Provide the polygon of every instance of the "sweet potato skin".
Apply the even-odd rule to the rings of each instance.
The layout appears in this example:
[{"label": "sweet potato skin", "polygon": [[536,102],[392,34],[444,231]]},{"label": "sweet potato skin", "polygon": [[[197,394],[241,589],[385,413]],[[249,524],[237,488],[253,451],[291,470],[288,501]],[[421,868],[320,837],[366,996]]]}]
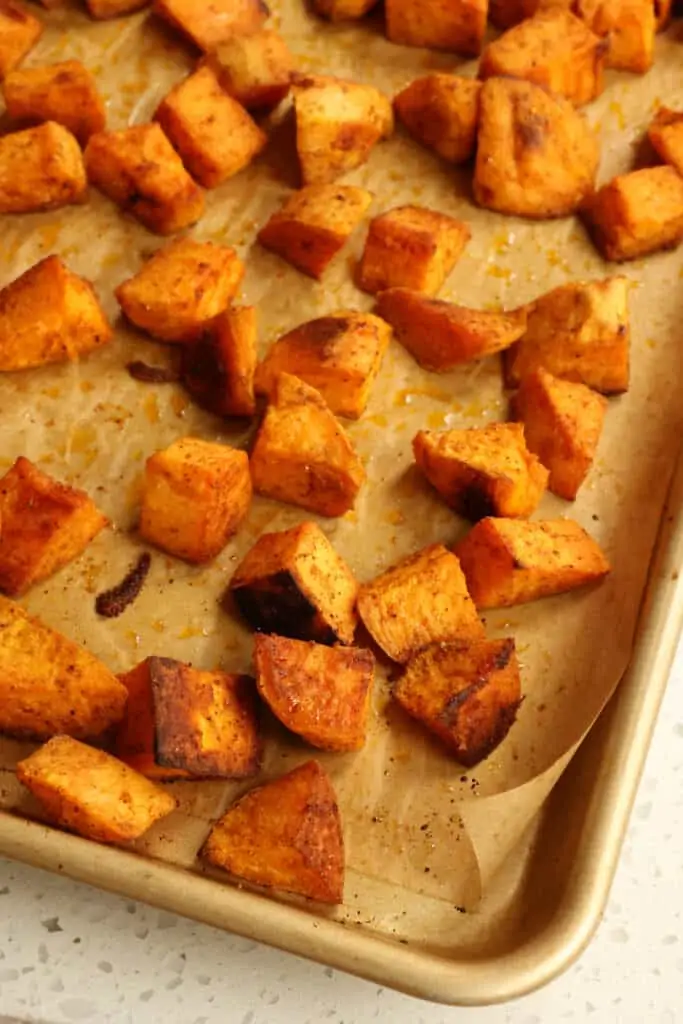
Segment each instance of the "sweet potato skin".
[{"label": "sweet potato skin", "polygon": [[227,309],[214,320],[210,331],[200,341],[185,347],[182,352],[181,369],[183,383],[197,403],[220,416],[252,416],[255,412],[254,380],[257,366],[257,315],[255,307],[249,306],[238,307],[234,306]]},{"label": "sweet potato skin", "polygon": [[125,715],[117,727],[113,743],[113,753],[118,759],[149,779],[164,782],[190,778],[188,771],[162,765],[157,762],[155,743],[155,718],[151,679],[151,668],[155,658],[147,658],[129,671],[118,676],[119,680],[126,688],[128,695]]},{"label": "sweet potato skin", "polygon": [[394,97],[394,110],[413,137],[447,161],[457,164],[467,161],[474,154],[479,116],[479,97],[482,84],[477,80],[441,73],[435,73],[413,81]]},{"label": "sweet potato skin", "polygon": [[209,3],[198,4],[196,0],[154,0],[152,10],[185,35],[201,50],[210,51],[234,36],[251,34],[262,27],[270,12],[264,0],[213,0]]},{"label": "sweet potato skin", "polygon": [[106,111],[93,77],[80,61],[71,60],[48,66],[17,70],[6,76],[3,86],[7,113],[15,121],[24,123],[53,121],[65,126],[84,146],[91,134],[104,130],[106,123]]},{"label": "sweet potato skin", "polygon": [[603,578],[610,570],[609,562],[597,543],[574,521],[561,519],[533,522],[487,518],[478,523],[454,549],[461,562],[474,603],[480,609],[508,607],[568,591]]},{"label": "sweet potato skin", "polygon": [[294,65],[294,60],[284,39],[276,31],[262,30],[244,35],[238,35],[222,43],[210,52],[205,59],[217,77],[223,89],[245,108],[261,110],[273,108],[283,100],[289,92]]},{"label": "sweet potato skin", "polygon": [[20,64],[41,36],[43,31],[43,24],[15,0],[0,0],[0,80]]},{"label": "sweet potato skin", "polygon": [[0,138],[0,213],[27,213],[52,209],[83,202],[87,192],[87,178],[81,150],[76,139],[66,128],[54,121],[48,121],[38,126],[11,133]]},{"label": "sweet potato skin", "polygon": [[488,6],[486,0],[459,0],[455,3],[450,0],[433,0],[428,5],[422,0],[385,0],[387,38],[392,42],[404,45],[448,50],[467,56],[478,56],[481,50],[486,24]]}]

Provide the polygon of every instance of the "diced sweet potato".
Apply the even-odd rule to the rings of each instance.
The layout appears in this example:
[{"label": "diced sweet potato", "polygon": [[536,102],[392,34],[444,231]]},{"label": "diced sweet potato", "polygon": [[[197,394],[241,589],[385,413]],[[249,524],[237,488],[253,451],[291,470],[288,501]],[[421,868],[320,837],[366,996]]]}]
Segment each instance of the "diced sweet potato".
[{"label": "diced sweet potato", "polygon": [[673,0],[654,0],[654,5],[656,24],[656,31],[661,32],[667,27],[671,19],[673,4]]},{"label": "diced sweet potato", "polygon": [[527,448],[523,426],[515,423],[495,423],[484,427],[441,431],[420,431],[412,443],[417,466],[448,505],[468,519],[475,520],[488,516],[528,517],[536,509],[547,486],[548,472]]},{"label": "diced sweet potato", "polygon": [[119,17],[128,14],[136,12],[149,4],[150,0],[86,0],[86,4],[90,15],[95,19],[102,20]]},{"label": "diced sweet potato", "polygon": [[115,295],[127,318],[134,324],[154,337],[169,342],[187,343],[197,341],[217,316],[227,308],[244,275],[244,266],[234,250],[227,246],[183,238],[171,242],[159,249],[134,276],[117,287]]},{"label": "diced sweet potato", "polygon": [[[489,19],[494,26],[501,30],[506,30],[535,14],[538,8],[536,0],[489,0]],[[567,2],[567,6],[571,6],[571,3]],[[557,6],[563,6],[559,2]]]},{"label": "diced sweet potato", "polygon": [[329,645],[337,643],[348,645],[353,643],[357,620],[355,609],[358,585],[350,570],[317,524],[305,522],[286,531],[263,534],[238,567],[230,583],[230,591],[242,615],[256,630]]},{"label": "diced sweet potato", "polygon": [[622,393],[629,387],[630,329],[628,302],[630,283],[626,277],[612,277],[603,280],[587,282],[576,282],[561,286],[542,296],[527,307],[527,329],[519,342],[505,356],[506,382],[510,388],[518,385],[525,376],[541,367],[557,377],[581,383],[606,394]]},{"label": "diced sweet potato", "polygon": [[521,700],[521,683],[514,639],[482,640],[432,645],[412,658],[393,692],[394,697],[405,710],[437,736],[464,766],[473,767],[488,757],[506,737],[514,723]]},{"label": "diced sweet potato", "polygon": [[359,491],[365,480],[365,471],[351,441],[318,391],[298,378],[286,373],[280,373],[272,387],[269,404],[252,449],[250,466],[254,489],[259,494],[299,506],[322,516],[334,517],[343,515],[353,507]]},{"label": "diced sweet potato", "polygon": [[605,399],[584,385],[555,378],[544,369],[540,368],[523,378],[514,400],[514,413],[524,424],[527,445],[549,471],[548,487],[554,493],[568,500],[574,500],[592,465],[602,429],[607,404]]},{"label": "diced sweet potato", "polygon": [[148,658],[126,673],[119,675],[119,679],[129,692],[125,714],[117,729],[113,744],[113,752],[116,757],[146,777],[164,782],[190,778],[188,771],[162,765],[157,761],[154,703],[151,681],[151,672],[153,664],[160,659]]},{"label": "diced sweet potato", "polygon": [[166,816],[176,808],[176,800],[168,792],[107,753],[88,746],[68,736],[56,736],[38,750],[17,764],[16,776],[33,794],[56,823],[87,838],[107,843],[127,842],[136,839],[149,829],[154,822]]},{"label": "diced sweet potato", "polygon": [[227,446],[189,437],[178,440],[166,449],[155,453],[147,459],[139,531],[146,540],[165,551],[191,563],[204,563],[214,558],[238,529],[248,510],[252,494],[248,457],[246,453]]},{"label": "diced sweet potato", "polygon": [[495,77],[485,82],[480,95],[480,119],[474,181],[474,196],[479,205],[499,212],[532,218],[564,217],[576,209],[593,188],[599,160],[599,145],[596,137],[581,114],[577,112],[569,101],[560,96],[554,96],[530,82]]},{"label": "diced sweet potato", "polygon": [[672,166],[679,174],[683,175],[683,112],[677,111],[664,107],[660,107],[648,129],[648,137],[653,147],[661,159]]},{"label": "diced sweet potato", "polygon": [[312,277],[320,279],[332,260],[341,250],[371,204],[373,197],[371,193],[361,188],[333,184],[308,186],[290,196],[281,209],[274,213],[257,235],[260,243]]},{"label": "diced sweet potato", "polygon": [[467,160],[474,154],[479,113],[479,94],[482,86],[479,81],[442,73],[434,73],[412,82],[394,98],[394,110],[413,137],[448,161],[454,163],[461,163]]},{"label": "diced sweet potato", "polygon": [[195,223],[204,213],[204,197],[202,191],[192,179],[160,126],[156,123],[133,126],[119,131],[97,133],[91,137],[85,151],[85,159],[89,180],[111,199],[134,216],[150,230],[162,235],[172,234]]},{"label": "diced sweet potato", "polygon": [[213,0],[199,3],[195,0],[154,0],[153,10],[186,36],[200,49],[207,51],[215,49],[218,45],[235,36],[250,34],[260,29],[268,17],[270,12],[264,0]]},{"label": "diced sweet potato", "polygon": [[0,732],[14,736],[46,739],[58,733],[67,733],[78,738],[89,738],[99,736],[123,717],[127,696],[126,689],[109,670],[88,651],[27,614],[21,606],[0,596]]},{"label": "diced sweet potato", "polygon": [[393,328],[397,339],[424,368],[438,372],[447,371],[456,366],[506,349],[522,336],[526,327],[527,317],[524,309],[508,313],[471,309],[440,300],[435,300],[408,289],[393,288],[378,295],[377,311]]},{"label": "diced sweet potato", "polygon": [[271,30],[263,30],[248,34],[236,36],[222,43],[210,52],[206,60],[218,79],[222,88],[246,109],[271,109],[281,102],[290,90],[294,59],[285,41],[278,33]]},{"label": "diced sweet potato", "polygon": [[273,345],[256,371],[255,384],[257,393],[270,395],[276,386],[279,375],[284,372],[295,376],[318,390],[333,413],[355,419],[359,418],[365,410],[371,390],[390,340],[391,332],[387,324],[375,315],[349,311],[341,312],[307,322],[284,335]]},{"label": "diced sweet potato", "polygon": [[332,647],[271,635],[259,635],[255,638],[254,655],[257,688],[261,697],[285,726],[314,746],[322,749],[342,752],[359,750],[364,746],[374,673],[374,657],[369,650],[346,647]]},{"label": "diced sweet potato", "polygon": [[15,0],[0,0],[0,80],[21,63],[40,37],[43,31],[43,24]]},{"label": "diced sweet potato", "polygon": [[54,209],[83,201],[87,192],[87,179],[81,151],[77,141],[67,129],[52,120],[39,126],[12,133],[0,138],[0,213],[23,213]]},{"label": "diced sweet potato", "polygon": [[571,590],[604,577],[610,570],[610,565],[600,547],[578,523],[564,519],[529,522],[506,519],[487,518],[478,523],[455,549],[463,568],[471,594],[477,608],[484,609],[512,606]]},{"label": "diced sweet potato", "polygon": [[363,164],[378,141],[393,132],[393,113],[390,101],[374,87],[328,76],[294,75],[294,104],[296,123],[296,145],[304,185],[327,184]]},{"label": "diced sweet potato", "polygon": [[155,117],[178,152],[191,175],[205,188],[215,188],[236,174],[250,163],[266,143],[266,136],[241,105],[224,91],[212,69],[207,66],[202,66],[178,85],[173,88],[157,109]]},{"label": "diced sweet potato", "polygon": [[480,62],[479,77],[507,76],[530,81],[572,101],[578,107],[596,98],[604,90],[603,73],[607,43],[590,30],[586,24],[568,10],[555,8],[541,11],[512,28],[485,48]]},{"label": "diced sweet potato", "polygon": [[390,210],[374,218],[371,222],[363,254],[358,268],[357,283],[366,292],[373,293],[396,287],[406,287],[432,296],[438,292],[458,260],[471,236],[470,228],[462,222],[433,210],[414,206],[405,206]]},{"label": "diced sweet potato", "polygon": [[423,0],[385,0],[386,24],[387,37],[394,43],[411,46],[447,50],[467,56],[477,56],[481,50],[486,25],[488,4],[487,0],[432,0],[428,3]]},{"label": "diced sweet potato", "polygon": [[653,0],[577,0],[576,13],[596,35],[605,38],[607,42],[605,66],[638,73],[643,73],[651,67],[653,60],[656,23]]},{"label": "diced sweet potato", "polygon": [[23,594],[35,583],[47,578],[81,554],[90,542],[107,524],[107,520],[87,494],[57,481],[41,471],[26,458],[20,457],[0,480],[0,589],[11,596]]},{"label": "diced sweet potato", "polygon": [[109,342],[112,337],[112,331],[90,283],[68,270],[59,257],[54,255],[46,257],[0,291],[0,371],[11,371],[75,359]]},{"label": "diced sweet potato", "polygon": [[106,122],[106,113],[103,101],[98,92],[94,78],[80,61],[70,60],[58,64],[18,70],[7,75],[2,86],[8,115],[16,121],[27,122],[52,121],[64,125],[84,146],[91,134],[104,130]]},{"label": "diced sweet potato", "polygon": [[348,20],[360,19],[377,5],[378,0],[312,0],[313,7],[316,12],[334,22]]},{"label": "diced sweet potato", "polygon": [[252,883],[298,894],[313,900],[334,904],[343,902],[344,872],[344,853],[342,828],[336,797],[329,777],[317,761],[309,761],[283,776],[254,789],[238,800],[214,826],[201,852],[208,862]]},{"label": "diced sweet potato", "polygon": [[257,364],[257,316],[255,307],[230,307],[215,319],[209,332],[199,342],[183,347],[181,370],[183,383],[198,404],[220,416],[252,416],[255,412],[254,378]]},{"label": "diced sweet potato", "polygon": [[432,643],[483,638],[484,629],[467,589],[465,578],[457,558],[442,545],[434,544],[397,564],[369,583],[360,585],[357,604],[358,612],[367,630],[381,649],[394,661],[404,663],[417,651]]}]

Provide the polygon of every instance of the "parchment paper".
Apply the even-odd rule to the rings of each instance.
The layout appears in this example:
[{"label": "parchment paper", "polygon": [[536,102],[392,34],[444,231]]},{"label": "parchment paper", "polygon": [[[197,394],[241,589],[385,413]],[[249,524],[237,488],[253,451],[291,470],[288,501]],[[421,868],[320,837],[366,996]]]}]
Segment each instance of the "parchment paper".
[{"label": "parchment paper", "polygon": [[[397,130],[348,181],[375,192],[373,214],[401,203],[417,202],[465,219],[473,237],[441,296],[472,306],[513,308],[563,282],[621,272],[632,279],[633,374],[630,392],[611,402],[596,466],[575,505],[547,495],[536,517],[573,516],[604,545],[615,570],[601,587],[486,615],[490,636],[515,635],[521,659],[525,700],[510,736],[485,763],[468,774],[391,702],[387,666],[380,663],[369,742],[358,755],[320,755],[334,779],[345,824],[348,870],[346,905],[335,916],[410,937],[412,923],[429,912],[435,935],[467,927],[458,909],[473,907],[530,822],[619,680],[627,664],[649,560],[681,431],[681,252],[662,254],[619,268],[604,265],[575,218],[534,224],[478,210],[470,200],[471,168],[453,170]],[[29,593],[24,602],[31,612],[88,647],[117,672],[153,653],[231,671],[250,670],[251,636],[218,602],[237,563],[263,530],[279,530],[310,517],[300,510],[256,498],[246,524],[213,565],[197,570],[156,552],[147,586],[135,604],[117,621],[96,618],[94,595],[120,580],[142,546],[134,534],[144,458],[184,434],[242,445],[248,432],[197,410],[178,385],[146,385],[131,380],[124,367],[132,357],[163,365],[173,353],[129,329],[119,318],[112,290],[162,243],[92,189],[88,204],[42,215],[3,218],[0,224],[0,284],[5,284],[48,253],[60,253],[74,270],[91,278],[118,330],[110,347],[79,363],[0,377],[1,467],[22,453],[56,476],[88,490],[113,523],[75,563]],[[430,542],[454,543],[467,529],[427,487],[412,466],[411,440],[417,429],[471,426],[505,418],[507,409],[497,357],[442,376],[422,371],[399,345],[392,342],[364,419],[348,427],[369,471],[355,513],[320,524],[362,581]],[[272,121],[273,142],[251,168],[207,196],[207,213],[192,235],[236,246],[249,268],[238,300],[258,305],[262,353],[279,334],[308,319],[342,308],[371,309],[373,300],[353,287],[351,272],[364,242],[362,229],[319,285],[254,243],[255,233],[296,182],[291,119],[281,114]],[[97,25],[72,8],[45,16],[51,26],[27,64],[79,57],[95,72],[107,100],[111,128],[147,120],[168,89],[193,66],[190,48],[147,14]],[[303,0],[280,0],[274,18],[304,68],[370,81],[391,94],[421,73],[457,68],[453,57],[389,45],[374,22],[358,27],[331,27],[305,12]],[[611,74],[605,94],[586,111],[602,140],[601,181],[630,166],[656,102],[683,106],[680,45],[672,32],[658,39],[656,67],[644,77]],[[148,855],[196,869],[195,854],[210,825],[245,785],[177,783],[180,809],[137,844]],[[267,751],[262,778],[275,776],[315,753],[267,718]],[[14,782],[10,767],[29,745],[0,742],[0,803],[28,814],[39,811]]]}]

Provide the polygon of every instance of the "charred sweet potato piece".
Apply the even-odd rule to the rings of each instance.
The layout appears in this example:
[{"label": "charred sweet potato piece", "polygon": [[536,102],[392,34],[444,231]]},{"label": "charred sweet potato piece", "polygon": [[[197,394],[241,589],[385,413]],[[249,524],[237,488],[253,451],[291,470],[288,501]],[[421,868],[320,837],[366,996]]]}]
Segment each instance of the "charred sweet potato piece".
[{"label": "charred sweet potato piece", "polygon": [[378,4],[378,0],[312,0],[313,9],[319,14],[334,22],[348,20],[360,19]]},{"label": "charred sweet potato piece", "polygon": [[357,274],[358,286],[367,292],[372,293],[396,287],[406,287],[432,296],[438,292],[458,260],[471,236],[470,228],[462,222],[433,210],[414,206],[405,206],[390,210],[372,220]]},{"label": "charred sweet potato piece", "polygon": [[255,638],[254,655],[258,692],[280,721],[289,729],[314,746],[322,749],[342,752],[359,750],[364,746],[374,673],[374,658],[369,650],[346,647],[331,647],[273,635],[259,635]]},{"label": "charred sweet potato piece", "polygon": [[76,138],[64,127],[52,120],[39,126],[12,133],[0,138],[0,213],[23,213],[54,209],[83,201],[87,192],[87,179],[81,151]]},{"label": "charred sweet potato piece", "polygon": [[489,756],[505,738],[514,723],[521,698],[520,672],[513,639],[481,640],[432,645],[414,656],[393,691],[394,697],[405,710],[437,736],[463,766],[473,767]]},{"label": "charred sweet potato piece", "polygon": [[53,121],[65,126],[83,146],[93,133],[104,130],[106,122],[106,111],[93,77],[80,61],[70,60],[57,64],[17,70],[7,75],[3,87],[7,113],[14,121],[29,122]]},{"label": "charred sweet potato piece", "polygon": [[191,40],[199,49],[207,51],[215,49],[218,45],[235,36],[250,34],[260,29],[268,17],[270,12],[264,0],[213,0],[199,3],[195,0],[154,0],[153,10]]},{"label": "charred sweet potato piece", "polygon": [[432,643],[482,638],[484,630],[468,591],[463,573],[457,558],[442,545],[434,544],[397,564],[369,583],[360,585],[357,602],[358,612],[366,628],[380,648],[394,661],[404,663],[417,651]]},{"label": "charred sweet potato piece", "polygon": [[200,564],[211,560],[220,552],[239,527],[248,510],[252,494],[248,457],[246,453],[227,446],[189,437],[178,440],[166,449],[152,454],[146,464],[140,524],[140,531],[143,538],[165,551],[188,562]]},{"label": "charred sweet potato piece", "polygon": [[536,509],[546,488],[549,473],[527,448],[523,426],[515,423],[494,423],[484,427],[438,431],[420,431],[412,443],[417,466],[448,505],[466,518],[477,520],[487,515],[518,517],[527,517]]},{"label": "charred sweet potato piece", "polygon": [[446,160],[455,164],[467,161],[474,154],[479,113],[479,96],[481,85],[480,81],[443,73],[434,73],[412,82],[394,98],[394,111],[412,136]]},{"label": "charred sweet potato piece", "polygon": [[467,56],[477,56],[480,52],[486,27],[488,0],[433,0],[427,4],[424,0],[385,0],[386,32],[390,41],[404,45],[446,50]]},{"label": "charred sweet potato piece", "polygon": [[254,489],[259,494],[299,506],[322,516],[334,517],[343,515],[353,507],[359,491],[365,480],[365,471],[350,439],[318,391],[298,378],[286,373],[280,373],[272,387],[269,404],[252,449],[250,466]]},{"label": "charred sweet potato piece", "polygon": [[371,390],[390,340],[391,332],[385,321],[371,314],[348,311],[338,313],[307,322],[284,335],[273,345],[256,372],[255,385],[258,393],[271,394],[282,372],[292,374],[318,390],[333,413],[355,419],[359,418],[365,410]]},{"label": "charred sweet potato piece", "polygon": [[673,4],[673,0],[654,0],[654,5],[656,24],[656,31],[661,32],[667,27],[671,19]]},{"label": "charred sweet potato piece", "polygon": [[126,689],[106,667],[85,649],[28,615],[24,609],[10,600],[0,597],[0,733],[21,737],[45,739],[58,733],[67,733],[78,738],[97,737],[122,718],[127,698]]},{"label": "charred sweet potato piece", "polygon": [[230,307],[215,319],[210,330],[199,342],[184,347],[182,354],[182,379],[185,386],[197,403],[220,416],[252,416],[255,411],[254,379],[257,363],[257,316],[255,307]]},{"label": "charred sweet potato piece", "polygon": [[440,300],[432,299],[408,289],[393,288],[378,295],[378,314],[393,327],[396,338],[424,368],[438,372],[447,371],[456,366],[506,349],[522,336],[526,327],[527,317],[524,309],[508,313],[471,309]]},{"label": "charred sweet potato piece", "polygon": [[514,399],[514,415],[523,422],[527,444],[549,471],[548,487],[554,493],[568,500],[574,500],[592,465],[602,429],[607,403],[605,399],[583,384],[558,379],[540,367],[523,378],[520,388]]},{"label": "charred sweet potato piece", "polygon": [[137,125],[118,131],[97,133],[91,137],[85,151],[85,159],[89,180],[111,199],[134,216],[150,230],[162,235],[172,234],[195,223],[204,213],[204,197],[202,191],[192,179],[160,126],[156,123]]},{"label": "charred sweet potato piece", "polygon": [[600,547],[578,523],[565,519],[559,519],[536,522],[488,518],[477,524],[455,549],[464,571],[472,598],[478,609],[512,606],[571,590],[602,578],[610,571],[610,565]]},{"label": "charred sweet potato piece", "polygon": [[576,282],[561,286],[542,296],[528,307],[527,329],[519,342],[505,354],[506,383],[512,387],[518,385],[526,375],[541,367],[557,377],[581,383],[606,394],[622,393],[629,388],[630,323],[628,306],[629,282],[626,277],[613,277],[598,281]]},{"label": "charred sweet potato piece", "polygon": [[364,189],[334,184],[308,186],[290,196],[279,211],[275,212],[257,235],[260,243],[312,277],[320,279],[332,260],[342,249],[372,203],[373,195]]},{"label": "charred sweet potato piece", "polygon": [[[489,0],[489,19],[494,26],[501,30],[506,30],[526,19],[533,16],[538,10],[537,0]],[[572,6],[568,1],[567,6]]]},{"label": "charred sweet potato piece", "polygon": [[683,175],[683,112],[677,111],[664,107],[660,107],[648,129],[648,138],[659,156],[664,162],[671,165],[679,174]]},{"label": "charred sweet potato piece", "polygon": [[161,659],[147,658],[127,673],[119,675],[119,680],[126,688],[128,695],[125,714],[117,728],[112,747],[113,753],[117,758],[148,778],[164,782],[190,778],[188,771],[160,764],[157,759],[154,699],[152,691],[151,674],[153,665]]},{"label": "charred sweet potato piece", "polygon": [[393,113],[390,101],[374,87],[328,76],[302,75],[294,74],[294,105],[296,124],[296,146],[304,185],[327,184],[365,163],[374,145],[393,132]]},{"label": "charred sweet potato piece", "polygon": [[131,322],[154,337],[169,342],[187,343],[196,341],[218,315],[226,309],[240,284],[244,273],[244,266],[234,250],[228,246],[182,238],[168,243],[156,252],[135,275],[118,286],[115,293],[122,310]]},{"label": "charred sweet potato piece", "polygon": [[605,66],[642,74],[651,67],[653,61],[656,21],[653,0],[577,0],[576,13],[596,35],[607,40]]},{"label": "charred sweet potato piece", "polygon": [[87,494],[55,480],[40,470],[26,458],[20,457],[0,480],[0,589],[11,596],[23,594],[35,583],[47,578],[81,554],[90,542],[107,524],[107,520]]},{"label": "charred sweet potato piece", "polygon": [[355,609],[358,584],[350,570],[317,524],[305,522],[289,530],[262,535],[238,567],[230,583],[230,591],[242,615],[256,630],[329,645],[339,642],[346,645],[353,643],[357,620]]},{"label": "charred sweet potato piece", "polygon": [[138,11],[149,4],[150,0],[86,0],[86,4],[89,14],[94,18],[98,20],[104,20],[118,17]]},{"label": "charred sweet potato piece", "polygon": [[43,31],[42,23],[15,0],[0,0],[0,80],[21,63],[40,37]]},{"label": "charred sweet potato piece", "polygon": [[56,823],[87,838],[107,843],[127,842],[136,839],[149,829],[153,823],[171,813],[176,807],[176,800],[166,791],[109,754],[86,745],[66,735],[59,735],[49,740],[45,745],[17,764],[16,776],[35,796]]},{"label": "charred sweet potato piece", "polygon": [[210,863],[252,883],[298,894],[325,903],[337,904],[343,901],[344,871],[343,835],[339,811],[331,781],[318,761],[309,761],[283,776],[254,789],[238,800],[214,826],[202,850],[202,856]]},{"label": "charred sweet potato piece", "polygon": [[525,79],[568,99],[578,107],[596,98],[603,91],[603,73],[607,44],[582,21],[568,10],[559,8],[540,11],[509,30],[485,48],[480,62],[479,77],[485,79],[497,76]]},{"label": "charred sweet potato piece", "polygon": [[474,196],[479,205],[503,213],[532,218],[547,218],[564,216],[577,209],[593,187],[599,160],[598,141],[582,115],[564,97],[551,95],[531,82],[494,78],[485,82],[480,95],[480,119],[474,181]]},{"label": "charred sweet potato piece", "polygon": [[54,255],[46,257],[0,291],[0,371],[11,371],[76,359],[108,343],[112,337],[112,331],[90,283],[68,270],[59,257]]},{"label": "charred sweet potato piece", "polygon": [[212,69],[223,89],[246,109],[271,109],[281,102],[290,90],[294,59],[284,39],[275,31],[263,30],[248,34],[236,36],[220,44],[208,54],[206,61]]},{"label": "charred sweet potato piece", "polygon": [[266,144],[266,136],[241,105],[223,90],[213,70],[206,64],[173,88],[157,109],[155,119],[161,126],[192,176],[205,188],[215,188],[236,174],[250,163]]}]

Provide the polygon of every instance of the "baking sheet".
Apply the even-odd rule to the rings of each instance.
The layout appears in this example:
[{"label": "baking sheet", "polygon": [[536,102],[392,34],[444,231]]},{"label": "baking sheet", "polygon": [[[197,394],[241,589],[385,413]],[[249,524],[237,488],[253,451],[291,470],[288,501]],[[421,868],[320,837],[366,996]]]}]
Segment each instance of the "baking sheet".
[{"label": "baking sheet", "polygon": [[[348,869],[346,903],[332,916],[411,939],[429,918],[433,942],[469,927],[460,910],[473,907],[526,828],[624,671],[631,647],[635,621],[681,427],[679,338],[681,255],[669,252],[619,269],[632,279],[633,385],[627,396],[612,400],[596,467],[575,505],[546,496],[537,516],[572,515],[603,544],[616,569],[602,587],[485,616],[491,636],[515,635],[520,653],[525,696],[518,722],[503,745],[472,773],[463,770],[390,703],[386,670],[379,673],[370,739],[358,755],[321,755],[335,782],[345,823]],[[149,386],[130,380],[123,367],[133,357],[161,364],[172,357],[163,346],[147,341],[118,321],[115,343],[81,364],[4,376],[0,381],[3,467],[23,453],[49,472],[88,490],[116,526],[96,539],[81,559],[30,593],[23,603],[51,625],[86,645],[118,672],[153,653],[240,672],[250,668],[251,636],[218,603],[236,564],[263,530],[283,529],[308,516],[258,497],[239,535],[209,569],[196,570],[157,553],[142,597],[117,621],[97,620],[93,595],[122,577],[140,547],[134,531],[145,456],[185,434],[242,445],[249,435],[194,408],[177,385]],[[478,425],[507,415],[497,358],[441,376],[421,371],[398,345],[392,344],[364,419],[348,428],[368,468],[368,482],[352,515],[320,524],[362,581],[433,540],[453,544],[467,528],[427,488],[412,467],[410,442],[417,429]],[[469,170],[453,171],[399,132],[347,180],[375,192],[374,213],[405,202],[423,203],[468,221],[473,238],[441,295],[470,305],[514,307],[570,279],[602,277],[614,271],[599,258],[576,220],[529,224],[476,209],[469,200]],[[262,348],[298,322],[342,308],[371,309],[372,300],[355,289],[350,274],[363,242],[362,231],[319,285],[254,244],[255,233],[297,181],[291,155],[291,124],[286,115],[273,126],[273,143],[251,168],[207,197],[207,213],[192,235],[233,245],[248,262],[240,300],[258,305]],[[95,72],[107,99],[110,127],[145,121],[168,89],[193,65],[190,49],[147,14],[98,25],[73,9],[49,15],[50,28],[27,64],[79,57]],[[92,278],[111,318],[118,318],[112,289],[162,243],[93,190],[87,206],[27,217],[4,217],[0,239],[0,283],[5,283],[49,252],[60,253],[74,270]],[[328,71],[374,83],[392,94],[420,73],[456,67],[452,57],[391,46],[373,25],[336,28],[320,24],[298,0],[281,0],[274,18],[305,70]],[[659,39],[656,68],[645,77],[611,76],[606,94],[587,111],[603,141],[601,181],[628,167],[657,100],[683,105],[683,85],[671,90],[680,47],[673,34]],[[209,825],[244,787],[217,783],[176,783],[181,807],[137,845],[152,857],[190,868]],[[279,774],[312,754],[270,719],[264,777]],[[27,744],[0,743],[1,803],[32,815],[38,810],[12,781],[11,766]]]}]

